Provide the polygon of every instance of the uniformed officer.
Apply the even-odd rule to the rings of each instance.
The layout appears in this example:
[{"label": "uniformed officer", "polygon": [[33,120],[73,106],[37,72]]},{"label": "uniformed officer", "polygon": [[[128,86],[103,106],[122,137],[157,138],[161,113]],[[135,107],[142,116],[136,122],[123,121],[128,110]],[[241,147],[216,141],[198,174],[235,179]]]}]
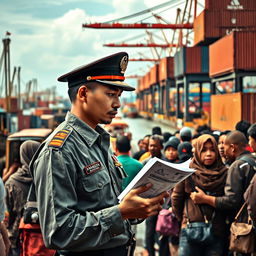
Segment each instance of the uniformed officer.
[{"label": "uniformed officer", "polygon": [[96,255],[127,255],[127,247],[132,236],[129,219],[146,218],[159,212],[164,197],[169,195],[165,192],[155,198],[147,199],[139,197],[140,193],[149,189],[150,184],[133,190],[118,204],[117,197],[120,193],[122,180],[126,175],[117,159],[110,150],[110,140],[109,135],[99,124],[109,124],[115,116],[120,105],[119,98],[123,91],[131,91],[135,89],[126,84],[124,74],[128,61],[128,53],[120,52],[74,70],[58,78],[62,82],[68,82],[69,89],[68,93],[72,104],[71,110],[67,115],[65,120],[42,145],[32,161],[31,168],[35,185],[39,211],[39,218],[45,243],[47,247],[59,250],[60,255],[74,256],[79,255],[87,256]]}]

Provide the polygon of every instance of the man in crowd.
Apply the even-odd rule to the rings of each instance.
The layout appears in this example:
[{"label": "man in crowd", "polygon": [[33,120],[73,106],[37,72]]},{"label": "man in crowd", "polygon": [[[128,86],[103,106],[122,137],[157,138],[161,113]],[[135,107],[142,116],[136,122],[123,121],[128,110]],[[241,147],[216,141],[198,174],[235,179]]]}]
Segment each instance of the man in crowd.
[{"label": "man in crowd", "polygon": [[[247,203],[248,211],[253,221],[254,226],[256,227],[256,202],[255,204],[256,196],[256,176],[255,174],[245,194],[245,199]],[[256,123],[253,123],[248,130],[249,142],[250,147],[254,150],[254,155],[256,152]],[[255,160],[255,164],[254,169],[256,174],[256,158]]]},{"label": "man in crowd", "polygon": [[[146,221],[145,242],[145,248],[147,249],[149,256],[154,256],[155,254],[155,250],[154,245],[155,243],[156,233],[155,229],[157,220],[157,215],[154,216],[148,217]],[[144,160],[143,164],[145,165],[151,158],[156,157],[163,159],[164,157],[161,152],[163,148],[163,141],[162,136],[158,135],[151,135],[149,139],[149,149],[150,157]],[[169,246],[168,237],[164,237],[166,238],[159,241],[159,254],[162,256],[168,256],[169,254]]]},{"label": "man in crowd", "polygon": [[126,136],[118,136],[116,142],[116,152],[118,160],[122,165],[127,175],[126,179],[125,177],[122,184],[122,189],[126,189],[125,188],[132,180],[137,174],[141,169],[143,167],[142,163],[141,163],[135,159],[129,156],[129,154],[131,147],[129,138]]}]

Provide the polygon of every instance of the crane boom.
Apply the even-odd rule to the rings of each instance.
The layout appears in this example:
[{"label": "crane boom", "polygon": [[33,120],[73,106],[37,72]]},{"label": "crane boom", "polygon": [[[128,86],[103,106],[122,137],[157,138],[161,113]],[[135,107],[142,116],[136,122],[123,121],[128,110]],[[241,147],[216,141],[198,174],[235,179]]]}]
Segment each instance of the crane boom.
[{"label": "crane boom", "polygon": [[177,47],[177,44],[157,44],[153,43],[143,44],[128,44],[124,43],[118,44],[114,43],[111,43],[107,44],[103,44],[103,46],[110,47],[157,47],[164,48],[173,47]]},{"label": "crane boom", "polygon": [[95,23],[87,24],[89,23],[86,23],[82,24],[83,29],[84,28],[104,29],[191,29],[193,28],[193,24],[192,23],[178,24],[171,24],[151,23],[132,23],[134,24],[128,23]]},{"label": "crane boom", "polygon": [[159,62],[159,59],[144,58],[138,58],[140,59],[133,58],[128,60],[131,61],[142,61],[155,62]]}]

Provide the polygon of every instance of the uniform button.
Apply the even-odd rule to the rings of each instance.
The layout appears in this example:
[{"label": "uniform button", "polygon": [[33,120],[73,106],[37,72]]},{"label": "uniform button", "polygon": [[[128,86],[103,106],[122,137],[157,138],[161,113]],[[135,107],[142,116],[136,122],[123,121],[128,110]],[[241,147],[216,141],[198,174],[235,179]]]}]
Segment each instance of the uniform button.
[{"label": "uniform button", "polygon": [[102,188],[103,184],[99,182],[98,185],[99,188]]}]

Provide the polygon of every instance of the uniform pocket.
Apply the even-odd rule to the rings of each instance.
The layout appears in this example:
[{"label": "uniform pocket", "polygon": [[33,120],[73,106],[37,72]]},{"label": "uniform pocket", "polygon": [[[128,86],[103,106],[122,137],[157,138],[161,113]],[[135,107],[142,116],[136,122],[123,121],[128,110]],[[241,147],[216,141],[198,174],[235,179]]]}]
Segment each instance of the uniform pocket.
[{"label": "uniform pocket", "polygon": [[110,183],[110,178],[108,173],[107,170],[102,168],[102,169],[94,173],[88,175],[84,174],[83,175],[82,179],[83,187],[86,192],[92,192],[94,191],[103,189],[106,185]]}]

